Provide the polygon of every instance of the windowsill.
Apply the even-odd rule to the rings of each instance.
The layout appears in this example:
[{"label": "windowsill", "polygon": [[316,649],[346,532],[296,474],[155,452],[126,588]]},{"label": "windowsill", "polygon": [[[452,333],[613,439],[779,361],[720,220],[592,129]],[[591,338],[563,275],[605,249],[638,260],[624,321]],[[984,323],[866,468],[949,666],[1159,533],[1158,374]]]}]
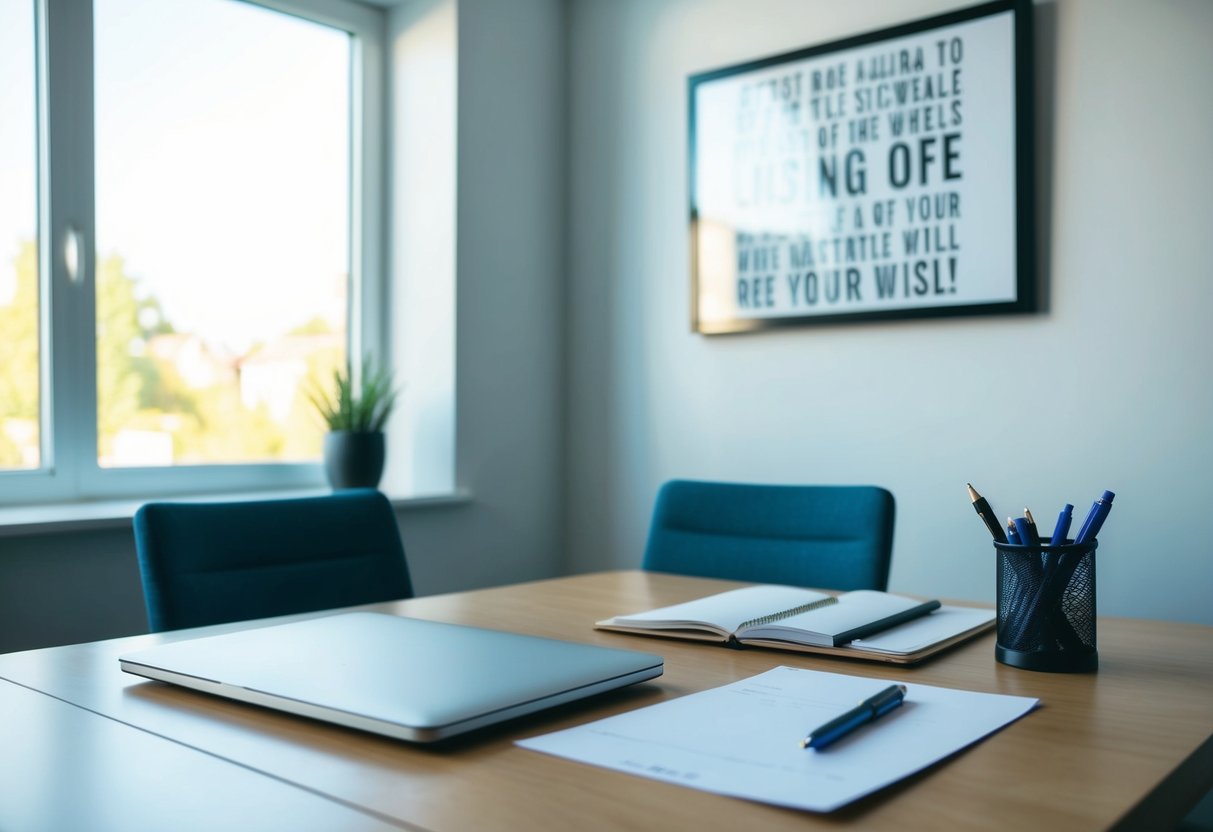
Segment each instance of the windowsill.
[{"label": "windowsill", "polygon": [[[147,499],[103,500],[20,506],[0,509],[0,537],[96,530],[128,527],[136,511]],[[245,493],[210,494],[198,497],[173,497],[164,499],[176,501],[201,501],[248,500],[314,496],[330,493],[327,489],[309,489],[303,490]],[[394,508],[402,510],[464,504],[470,501],[470,494],[462,490],[450,494],[421,496],[401,496],[387,495]]]}]

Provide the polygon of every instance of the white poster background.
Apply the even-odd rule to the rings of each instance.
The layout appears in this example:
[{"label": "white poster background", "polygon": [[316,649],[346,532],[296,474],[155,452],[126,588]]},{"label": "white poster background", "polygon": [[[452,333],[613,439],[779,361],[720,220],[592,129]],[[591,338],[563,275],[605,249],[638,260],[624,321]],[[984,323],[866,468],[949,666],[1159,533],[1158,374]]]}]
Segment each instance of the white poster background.
[{"label": "white poster background", "polygon": [[[697,298],[700,326],[721,320],[826,315],[1016,301],[1017,296],[1014,18],[1010,11],[988,17],[701,82],[694,87]],[[834,160],[836,193],[821,195],[821,157]],[[846,159],[852,153],[852,181],[848,193]],[[903,128],[898,136],[892,127],[899,118]]]}]

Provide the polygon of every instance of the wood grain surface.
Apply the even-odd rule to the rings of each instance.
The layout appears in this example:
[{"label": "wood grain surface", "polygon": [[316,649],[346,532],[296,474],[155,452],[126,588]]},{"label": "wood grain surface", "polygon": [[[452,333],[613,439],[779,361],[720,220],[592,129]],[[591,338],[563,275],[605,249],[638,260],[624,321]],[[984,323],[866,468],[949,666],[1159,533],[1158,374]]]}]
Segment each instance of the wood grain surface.
[{"label": "wood grain surface", "polygon": [[[744,650],[594,630],[595,620],[693,599],[742,584],[628,570],[569,577],[360,608],[658,653],[666,660],[661,678],[428,747],[415,746],[140,679],[119,671],[117,655],[163,641],[231,630],[239,624],[0,655],[0,677],[89,710],[91,719],[109,718],[242,766],[253,790],[264,788],[262,774],[399,823],[431,830],[759,829],[775,830],[846,826],[866,829],[1170,829],[1213,783],[1213,627],[1104,617],[1098,621],[1099,672],[1087,676],[1024,671],[994,662],[994,634],[990,633],[912,668],[761,649]],[[705,793],[554,758],[515,747],[514,741],[745,678],[780,665],[989,692],[1040,697],[1041,707],[988,739],[900,783],[830,815],[813,815]],[[135,766],[139,756],[114,753],[92,765]],[[68,774],[61,788],[71,793],[74,774]],[[190,787],[183,782],[165,784],[166,789]],[[69,754],[53,744],[47,754]]]}]

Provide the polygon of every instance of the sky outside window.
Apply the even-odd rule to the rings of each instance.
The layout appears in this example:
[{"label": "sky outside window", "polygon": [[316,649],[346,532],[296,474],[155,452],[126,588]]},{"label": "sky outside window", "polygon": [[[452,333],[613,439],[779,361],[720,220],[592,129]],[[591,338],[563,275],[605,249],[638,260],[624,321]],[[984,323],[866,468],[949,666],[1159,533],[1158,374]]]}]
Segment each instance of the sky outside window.
[{"label": "sky outside window", "polygon": [[96,181],[99,458],[107,466],[316,459],[323,430],[303,393],[345,359],[349,252],[351,38],[346,32],[229,0],[97,0],[95,8]]},{"label": "sky outside window", "polygon": [[36,195],[36,81],[33,3],[29,0],[0,0],[0,470],[37,468],[40,463],[40,400],[38,334],[37,200]]}]

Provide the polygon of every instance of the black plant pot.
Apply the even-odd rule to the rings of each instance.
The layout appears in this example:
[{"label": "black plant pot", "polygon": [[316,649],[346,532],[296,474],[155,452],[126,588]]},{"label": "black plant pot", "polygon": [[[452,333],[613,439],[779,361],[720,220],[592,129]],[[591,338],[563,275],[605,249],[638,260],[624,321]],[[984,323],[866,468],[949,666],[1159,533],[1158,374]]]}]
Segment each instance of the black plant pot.
[{"label": "black plant pot", "polygon": [[335,431],[326,434],[324,444],[324,456],[327,479],[334,489],[377,487],[383,472],[385,457],[385,435],[381,432],[365,432]]}]

